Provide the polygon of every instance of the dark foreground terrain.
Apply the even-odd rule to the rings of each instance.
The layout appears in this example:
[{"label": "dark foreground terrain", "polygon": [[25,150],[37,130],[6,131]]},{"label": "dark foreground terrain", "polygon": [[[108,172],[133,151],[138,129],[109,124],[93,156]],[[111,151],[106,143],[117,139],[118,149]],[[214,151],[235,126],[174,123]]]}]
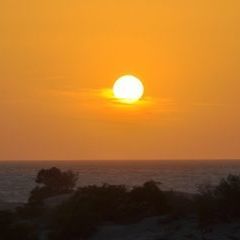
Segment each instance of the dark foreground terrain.
[{"label": "dark foreground terrain", "polygon": [[32,191],[27,204],[8,204],[0,203],[0,240],[13,240],[17,239],[32,240],[81,240],[85,239],[98,240],[143,240],[202,239],[221,240],[226,239],[235,240],[240,239],[240,176],[230,175],[220,181],[217,186],[205,185],[198,186],[198,193],[193,195],[174,191],[162,191],[160,182],[149,181],[140,186],[129,188],[123,185],[116,185],[104,184],[100,186],[96,185],[74,188],[78,177],[76,173],[70,171],[64,172],[56,168],[40,170],[36,178],[37,185]]}]

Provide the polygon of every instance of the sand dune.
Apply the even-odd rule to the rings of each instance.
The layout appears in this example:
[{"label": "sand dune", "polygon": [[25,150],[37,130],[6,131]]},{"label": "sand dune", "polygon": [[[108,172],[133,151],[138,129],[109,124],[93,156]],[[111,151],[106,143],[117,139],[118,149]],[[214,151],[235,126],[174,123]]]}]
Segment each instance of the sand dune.
[{"label": "sand dune", "polygon": [[99,230],[90,240],[153,240],[185,240],[189,239],[194,240],[240,240],[240,223],[215,225],[211,228],[204,231],[198,227],[197,222],[195,218],[189,218],[172,221],[165,224],[160,222],[164,222],[164,218],[160,217],[154,217],[145,219],[139,223],[126,225],[108,225],[102,226]]}]

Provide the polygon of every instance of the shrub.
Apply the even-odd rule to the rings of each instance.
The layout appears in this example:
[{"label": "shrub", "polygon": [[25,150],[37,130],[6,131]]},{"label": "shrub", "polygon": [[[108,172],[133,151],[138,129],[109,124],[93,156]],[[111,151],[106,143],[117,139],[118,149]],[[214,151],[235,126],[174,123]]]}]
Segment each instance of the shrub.
[{"label": "shrub", "polygon": [[16,213],[19,218],[26,219],[35,219],[40,217],[44,214],[47,209],[45,209],[44,205],[39,203],[33,202],[35,203],[28,203],[21,207],[19,207],[16,209]]},{"label": "shrub", "polygon": [[137,186],[132,189],[129,193],[129,196],[128,201],[125,207],[126,218],[140,219],[144,217],[152,216],[161,214],[166,213],[169,209],[169,207],[167,203],[165,195],[158,186],[161,184],[154,181],[147,181],[149,182],[145,182],[142,186]]},{"label": "shrub", "polygon": [[240,175],[230,175],[226,178],[223,178],[218,186],[216,186],[215,193],[218,203],[219,208],[218,210],[221,217],[229,221],[231,221],[231,219],[240,218],[240,204],[239,206],[240,200]]},{"label": "shrub", "polygon": [[6,211],[0,211],[0,239],[3,240],[17,240],[21,239],[28,240],[37,240],[37,234],[36,227],[35,225],[30,223],[31,222],[24,222],[20,220],[14,212]]},{"label": "shrub", "polygon": [[77,190],[73,197],[72,197],[66,202],[57,209],[53,218],[53,226],[55,230],[51,237],[54,239],[67,239],[83,237],[84,238],[88,236],[93,233],[98,225],[105,220],[112,220],[117,214],[117,212],[120,212],[120,207],[121,203],[124,199],[127,192],[125,186],[117,186],[105,184],[102,186],[92,186],[82,187]]},{"label": "shrub", "polygon": [[29,200],[30,203],[39,202],[41,202],[43,199],[61,194],[72,192],[74,188],[78,179],[78,175],[75,173],[71,171],[62,171],[57,168],[53,167],[54,168],[40,170],[37,175],[36,182],[40,186],[35,187],[31,192]]},{"label": "shrub", "polygon": [[96,230],[97,226],[107,221],[116,222],[130,221],[142,219],[144,217],[156,215],[166,212],[167,208],[167,204],[163,193],[156,182],[150,181],[141,186],[135,187],[131,190],[127,190],[125,186],[119,185],[113,185],[105,184],[101,186],[88,186],[79,188],[73,196],[56,210],[52,220],[53,232],[51,238],[59,240],[66,239],[85,238],[92,234]]},{"label": "shrub", "polygon": [[21,239],[28,240],[38,240],[37,228],[36,225],[29,222],[21,222],[13,224],[9,230],[6,240],[17,240]]},{"label": "shrub", "polygon": [[196,205],[199,218],[201,223],[213,223],[219,221],[231,221],[235,219],[240,219],[240,204],[239,206],[240,198],[240,175],[230,175],[225,178],[223,178],[217,186],[206,185],[202,185],[199,189],[199,193],[196,199]]},{"label": "shrub", "polygon": [[184,192],[167,191],[165,194],[166,202],[167,202],[170,215],[170,219],[177,219],[181,217],[185,217],[190,215],[194,213],[194,196],[193,194],[183,193]]},{"label": "shrub", "polygon": [[218,214],[217,208],[218,209],[216,196],[215,195],[215,188],[212,186],[208,184],[203,184],[198,186],[198,193],[195,200],[196,211],[197,211],[198,218],[200,225],[208,225],[214,223],[218,218],[217,214]]},{"label": "shrub", "polygon": [[8,211],[0,211],[0,234],[1,232],[0,236],[3,238],[0,238],[1,239],[7,239],[7,236],[9,232],[9,230],[11,226],[15,219],[14,214],[12,212]]}]

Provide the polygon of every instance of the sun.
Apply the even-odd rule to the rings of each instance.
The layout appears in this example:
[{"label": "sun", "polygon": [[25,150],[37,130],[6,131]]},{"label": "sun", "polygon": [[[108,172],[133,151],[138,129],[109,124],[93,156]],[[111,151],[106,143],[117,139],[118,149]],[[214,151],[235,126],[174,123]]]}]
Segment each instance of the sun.
[{"label": "sun", "polygon": [[116,98],[122,102],[127,103],[133,103],[141,99],[144,93],[144,87],[141,81],[136,77],[132,75],[125,75],[116,80],[113,86],[113,93],[115,97]]}]

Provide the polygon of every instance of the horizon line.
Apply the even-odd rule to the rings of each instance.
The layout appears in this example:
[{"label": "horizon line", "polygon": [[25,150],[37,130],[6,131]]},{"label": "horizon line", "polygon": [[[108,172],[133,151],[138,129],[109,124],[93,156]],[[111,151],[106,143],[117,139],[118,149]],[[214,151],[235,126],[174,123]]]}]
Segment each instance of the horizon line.
[{"label": "horizon line", "polygon": [[0,162],[8,162],[13,161],[11,162],[24,161],[239,161],[240,159],[240,158],[200,158],[192,158],[194,159],[186,158],[187,159],[181,158],[170,158],[168,159],[5,159],[0,159]]}]

